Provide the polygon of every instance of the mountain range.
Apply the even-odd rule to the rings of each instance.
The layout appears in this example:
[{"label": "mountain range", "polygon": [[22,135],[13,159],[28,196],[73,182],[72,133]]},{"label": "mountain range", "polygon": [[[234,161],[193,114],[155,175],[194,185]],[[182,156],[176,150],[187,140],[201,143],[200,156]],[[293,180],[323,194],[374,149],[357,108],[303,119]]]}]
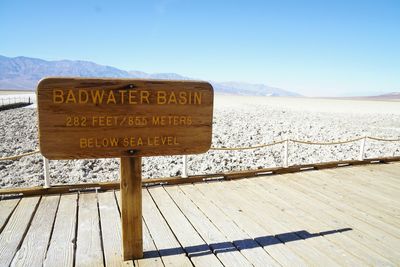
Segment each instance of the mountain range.
[{"label": "mountain range", "polygon": [[[76,60],[76,61],[69,60],[47,61],[42,59],[25,57],[15,57],[13,58],[0,55],[0,89],[23,90],[34,90],[39,80],[44,77],[53,76],[67,76],[90,77],[130,78],[160,79],[173,80],[191,80],[192,78],[187,77],[174,73],[147,73],[140,71],[127,71],[109,66],[100,65],[93,62]],[[268,86],[263,84],[254,84],[239,82],[219,82],[209,81],[213,86],[216,93],[226,94],[243,95],[268,96],[300,96],[299,94],[286,90]]]}]

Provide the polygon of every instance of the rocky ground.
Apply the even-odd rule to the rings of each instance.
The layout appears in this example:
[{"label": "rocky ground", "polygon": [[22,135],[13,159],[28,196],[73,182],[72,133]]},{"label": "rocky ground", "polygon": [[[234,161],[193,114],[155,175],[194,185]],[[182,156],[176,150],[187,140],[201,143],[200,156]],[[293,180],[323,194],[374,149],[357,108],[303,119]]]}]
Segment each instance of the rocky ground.
[{"label": "rocky ground", "polygon": [[[312,99],[312,100],[276,98],[254,98],[217,96],[215,105],[213,129],[213,147],[238,147],[257,145],[282,140],[287,138],[314,141],[322,141],[344,140],[366,135],[387,138],[400,138],[400,103],[377,101],[349,101]],[[189,174],[202,174],[277,166],[283,165],[283,144],[260,149],[243,151],[210,151],[206,154],[189,156]],[[35,150],[38,146],[36,109],[20,108],[0,112],[0,157],[15,155]],[[118,179],[119,162],[114,159],[100,159],[96,160],[70,160],[50,161],[51,183],[77,183],[114,180]],[[14,161],[0,161],[0,188],[43,185],[42,157],[37,154]],[[324,146],[289,144],[289,164],[300,164],[338,160],[357,159],[359,155],[360,140],[351,144]],[[177,176],[181,175],[182,163],[182,156],[171,157],[151,157],[143,159],[143,177],[147,178]],[[400,156],[400,142],[393,143],[368,141],[365,148],[366,157]]]}]

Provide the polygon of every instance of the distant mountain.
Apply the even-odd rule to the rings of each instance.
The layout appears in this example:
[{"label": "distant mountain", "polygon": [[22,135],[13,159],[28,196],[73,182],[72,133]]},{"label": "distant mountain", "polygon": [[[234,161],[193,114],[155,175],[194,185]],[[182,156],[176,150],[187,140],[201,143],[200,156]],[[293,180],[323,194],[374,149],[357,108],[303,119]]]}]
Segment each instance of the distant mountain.
[{"label": "distant mountain", "polygon": [[[157,73],[151,74],[139,71],[125,71],[113,67],[100,65],[92,62],[84,61],[73,61],[69,60],[49,61],[35,58],[23,57],[8,58],[10,57],[0,56],[0,89],[15,89],[24,90],[29,89],[34,90],[39,80],[44,77],[53,76],[67,76],[90,77],[130,78],[144,78],[174,80],[190,80],[191,78],[182,76],[175,73]],[[272,87],[262,84],[253,84],[234,82],[211,82],[216,92],[216,93],[242,95],[271,96],[299,96],[301,95],[285,90]]]},{"label": "distant mountain", "polygon": [[384,94],[376,96],[375,97],[375,98],[390,99],[400,99],[400,92],[391,92],[393,93]]},{"label": "distant mountain", "polygon": [[220,83],[213,83],[215,90],[221,93],[231,94],[244,95],[267,96],[300,96],[299,94],[285,90],[273,87],[268,86],[263,84],[252,84],[240,82],[222,82]]}]

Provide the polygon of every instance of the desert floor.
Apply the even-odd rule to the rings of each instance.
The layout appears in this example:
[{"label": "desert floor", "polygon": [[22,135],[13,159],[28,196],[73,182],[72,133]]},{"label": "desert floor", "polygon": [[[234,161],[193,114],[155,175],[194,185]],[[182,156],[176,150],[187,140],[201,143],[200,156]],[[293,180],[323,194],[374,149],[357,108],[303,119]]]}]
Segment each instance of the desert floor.
[{"label": "desert floor", "polygon": [[[350,139],[367,135],[384,138],[400,138],[400,102],[306,98],[258,97],[216,95],[214,107],[213,147],[238,147],[251,146],[283,140],[287,138],[319,142]],[[206,154],[189,156],[189,174],[198,174],[222,172],[278,166],[283,166],[283,144],[270,147],[243,151],[210,151]],[[22,108],[0,112],[0,157],[15,155],[34,150],[38,148],[36,108]],[[50,161],[50,171],[52,183],[75,183],[114,180],[118,179],[119,164],[117,159],[100,159],[96,160],[70,160]],[[352,159],[359,159],[360,140],[351,144],[322,146],[289,143],[289,165]],[[0,187],[43,185],[42,158],[39,154],[14,161],[0,161]],[[151,157],[143,159],[143,177],[149,178],[181,175],[182,165],[182,156],[171,157]],[[365,149],[365,157],[387,157],[400,155],[400,142],[381,142],[368,140]]]}]

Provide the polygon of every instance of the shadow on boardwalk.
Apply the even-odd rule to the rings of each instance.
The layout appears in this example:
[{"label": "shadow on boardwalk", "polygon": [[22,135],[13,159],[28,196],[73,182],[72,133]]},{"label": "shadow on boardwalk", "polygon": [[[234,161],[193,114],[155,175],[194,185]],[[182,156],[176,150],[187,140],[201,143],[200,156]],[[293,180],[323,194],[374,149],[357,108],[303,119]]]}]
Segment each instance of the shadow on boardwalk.
[{"label": "shadow on boardwalk", "polygon": [[275,235],[263,236],[252,239],[248,239],[236,240],[232,242],[225,242],[206,244],[181,248],[181,247],[165,249],[161,249],[157,251],[148,251],[144,252],[144,258],[152,258],[162,256],[166,256],[177,255],[186,253],[192,257],[202,256],[213,253],[215,254],[229,252],[237,250],[251,249],[257,247],[262,247],[271,246],[280,243],[285,243],[308,239],[316,237],[340,233],[353,230],[351,228],[342,228],[340,229],[332,230],[315,233],[310,233],[304,230],[283,233]]}]

